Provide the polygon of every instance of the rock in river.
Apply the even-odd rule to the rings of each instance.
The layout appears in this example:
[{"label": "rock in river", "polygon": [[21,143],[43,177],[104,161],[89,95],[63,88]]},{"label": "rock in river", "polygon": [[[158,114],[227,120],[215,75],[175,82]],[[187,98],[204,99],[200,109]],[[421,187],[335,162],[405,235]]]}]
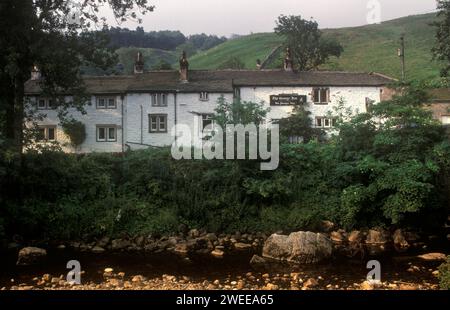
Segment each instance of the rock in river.
[{"label": "rock in river", "polygon": [[47,253],[45,249],[43,249],[35,247],[25,247],[20,250],[18,256],[17,265],[30,265],[35,264],[40,262],[46,257]]},{"label": "rock in river", "polygon": [[332,243],[324,234],[309,232],[295,232],[288,235],[290,236],[273,234],[265,242],[263,250],[263,257],[276,260],[302,264],[316,263],[330,257],[332,253]]}]

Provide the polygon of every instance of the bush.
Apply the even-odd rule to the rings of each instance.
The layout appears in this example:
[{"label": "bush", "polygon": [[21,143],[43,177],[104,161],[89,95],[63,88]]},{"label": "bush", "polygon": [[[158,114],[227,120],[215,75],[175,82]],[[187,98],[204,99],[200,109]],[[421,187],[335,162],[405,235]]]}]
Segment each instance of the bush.
[{"label": "bush", "polygon": [[441,289],[450,290],[450,256],[448,256],[447,259],[447,261],[439,267],[439,275],[440,285]]},{"label": "bush", "polygon": [[[74,239],[89,237],[131,235],[154,233],[171,234],[177,232],[179,224],[220,232],[290,231],[311,229],[323,220],[329,220],[348,228],[358,228],[395,225],[419,228],[433,228],[445,220],[450,195],[450,144],[443,131],[418,104],[421,95],[411,91],[389,103],[378,104],[370,114],[361,114],[348,120],[339,120],[340,133],[327,143],[314,141],[302,144],[281,144],[280,149],[280,165],[276,171],[260,171],[258,161],[172,160],[169,147],[129,152],[123,155],[103,154],[74,155],[48,151],[27,153],[20,156],[0,156],[0,224],[0,232],[8,236],[19,234],[29,238]],[[217,112],[217,122],[225,124],[237,121],[248,123],[263,118],[266,112],[258,106],[239,103],[227,104],[222,100]],[[378,117],[385,117],[385,123],[377,125]]]}]

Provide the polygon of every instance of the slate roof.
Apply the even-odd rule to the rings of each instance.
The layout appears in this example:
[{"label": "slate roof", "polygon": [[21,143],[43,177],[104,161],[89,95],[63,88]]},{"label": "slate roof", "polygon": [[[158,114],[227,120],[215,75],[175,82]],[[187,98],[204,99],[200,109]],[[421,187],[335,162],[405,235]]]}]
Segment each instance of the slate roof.
[{"label": "slate roof", "polygon": [[[189,83],[182,83],[179,79],[179,71],[152,71],[141,74],[120,76],[102,76],[84,77],[88,92],[92,94],[99,94],[137,92],[170,92],[198,92],[202,91],[211,92],[233,92],[233,86],[275,86],[355,86],[383,86],[392,83],[394,79],[375,73],[360,73],[325,71],[291,72],[280,70],[189,70]],[[36,94],[40,93],[39,81],[30,80],[25,85],[26,94]]]}]

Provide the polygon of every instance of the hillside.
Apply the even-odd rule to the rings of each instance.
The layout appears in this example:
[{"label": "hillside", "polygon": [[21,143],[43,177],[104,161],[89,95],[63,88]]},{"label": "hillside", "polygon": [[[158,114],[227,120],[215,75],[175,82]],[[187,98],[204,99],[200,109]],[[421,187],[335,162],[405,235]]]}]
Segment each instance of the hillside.
[{"label": "hillside", "polygon": [[[424,14],[422,15],[410,16],[385,22],[381,24],[358,27],[335,29],[323,29],[325,35],[335,37],[344,47],[345,51],[339,59],[332,59],[320,69],[355,71],[375,71],[399,78],[401,74],[401,68],[400,61],[397,55],[401,33],[405,35],[406,45],[406,51],[407,79],[426,79],[438,76],[439,72],[439,64],[432,61],[431,49],[434,44],[435,29],[429,25],[435,18],[435,14]],[[209,50],[198,54],[190,58],[191,69],[212,69],[217,68],[231,57],[236,57],[245,63],[246,68],[251,69],[255,68],[256,59],[265,59],[271,52],[275,48],[281,44],[283,40],[274,33],[259,33],[228,41]],[[276,67],[281,65],[283,55],[279,54],[277,60],[268,67]]]}]

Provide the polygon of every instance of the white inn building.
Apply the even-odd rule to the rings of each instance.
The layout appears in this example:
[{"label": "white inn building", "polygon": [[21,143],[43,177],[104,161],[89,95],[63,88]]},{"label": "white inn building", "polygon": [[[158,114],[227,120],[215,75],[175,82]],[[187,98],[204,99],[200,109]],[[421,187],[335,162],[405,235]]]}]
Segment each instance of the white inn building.
[{"label": "white inn building", "polygon": [[375,73],[361,73],[317,71],[299,72],[294,70],[288,51],[283,70],[189,70],[189,65],[185,55],[180,59],[180,71],[154,71],[144,72],[142,55],[137,56],[134,75],[86,77],[84,79],[91,101],[85,108],[87,114],[82,114],[74,109],[69,111],[71,115],[86,125],[86,139],[82,145],[75,150],[67,144],[68,140],[59,124],[58,111],[53,104],[52,100],[41,96],[40,76],[34,72],[32,79],[25,84],[26,93],[36,110],[46,116],[37,122],[40,130],[42,141],[58,141],[66,152],[121,152],[132,149],[171,145],[174,139],[171,134],[172,127],[177,124],[184,124],[197,131],[192,135],[200,135],[203,128],[211,122],[218,100],[222,95],[229,103],[238,96],[242,101],[261,102],[270,109],[267,118],[267,123],[289,116],[296,104],[300,104],[310,111],[316,127],[332,128],[334,122],[326,116],[341,102],[355,113],[367,111],[368,107],[390,97],[390,91],[386,86],[393,82],[391,78]]}]

